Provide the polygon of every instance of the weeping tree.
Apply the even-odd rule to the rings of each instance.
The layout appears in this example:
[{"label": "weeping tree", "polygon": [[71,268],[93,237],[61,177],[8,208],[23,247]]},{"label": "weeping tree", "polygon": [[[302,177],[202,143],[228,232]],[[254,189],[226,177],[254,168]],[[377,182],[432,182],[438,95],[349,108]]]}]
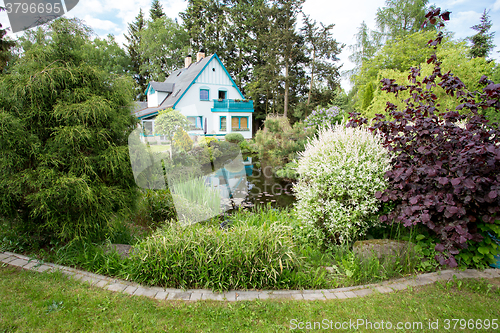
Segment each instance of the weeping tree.
[{"label": "weeping tree", "polygon": [[136,198],[136,189],[128,155],[127,138],[137,121],[130,114],[130,104],[133,98],[133,84],[129,78],[110,74],[89,65],[83,49],[90,40],[89,30],[77,19],[68,20],[60,18],[47,27],[45,42],[41,45],[34,44],[14,65],[10,74],[0,77],[0,168],[2,172],[0,179],[0,215],[9,218],[20,231],[28,234],[42,243],[51,239],[69,240],[79,237],[101,237],[109,231],[113,217],[132,206]]}]

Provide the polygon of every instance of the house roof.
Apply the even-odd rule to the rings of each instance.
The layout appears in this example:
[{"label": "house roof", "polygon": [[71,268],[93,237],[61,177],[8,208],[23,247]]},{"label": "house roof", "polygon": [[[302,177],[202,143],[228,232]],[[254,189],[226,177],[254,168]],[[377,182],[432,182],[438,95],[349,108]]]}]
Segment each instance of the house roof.
[{"label": "house roof", "polygon": [[176,83],[158,82],[152,81],[148,84],[148,89],[147,87],[146,92],[147,92],[150,85],[155,91],[163,92],[167,92],[170,93],[174,90],[175,84]]},{"label": "house roof", "polygon": [[204,58],[197,62],[192,63],[188,68],[182,68],[175,71],[163,82],[149,82],[146,93],[151,85],[155,91],[168,92],[167,97],[162,101],[158,107],[151,108],[147,108],[147,102],[145,108],[136,107],[135,115],[140,118],[144,118],[158,113],[158,111],[172,107],[177,103],[206,66],[214,57],[218,58],[215,54]]}]

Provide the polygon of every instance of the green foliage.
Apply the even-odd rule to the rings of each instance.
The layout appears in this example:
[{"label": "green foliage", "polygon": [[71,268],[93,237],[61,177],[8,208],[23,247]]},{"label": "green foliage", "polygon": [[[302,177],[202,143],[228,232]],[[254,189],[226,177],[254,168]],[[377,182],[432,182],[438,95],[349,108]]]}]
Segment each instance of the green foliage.
[{"label": "green foliage", "polygon": [[156,20],[165,17],[165,12],[164,14],[163,8],[159,0],[153,0],[150,10],[150,16],[151,20],[155,21]]},{"label": "green foliage", "polygon": [[387,150],[382,146],[380,137],[374,135],[365,129],[353,129],[341,124],[329,129],[325,129],[309,141],[304,152],[300,154],[298,165],[299,181],[294,187],[298,201],[296,207],[298,216],[306,223],[310,224],[320,232],[326,245],[331,244],[345,244],[366,233],[368,228],[380,224],[375,215],[378,211],[379,204],[375,194],[378,189],[385,189],[387,185],[384,179],[385,172],[390,169],[390,160]]},{"label": "green foliage", "polygon": [[288,163],[281,169],[276,170],[276,176],[280,178],[284,178],[286,179],[293,180],[298,179],[299,175],[297,172],[298,163],[295,161],[293,161]]},{"label": "green foliage", "polygon": [[202,136],[204,137],[199,137],[197,142],[199,145],[206,146],[211,146],[209,145],[213,142],[218,142],[217,138],[216,138],[212,136]]},{"label": "green foliage", "polygon": [[[496,263],[496,255],[500,254],[500,242],[498,242],[498,236],[500,235],[500,221],[497,221],[493,224],[481,222],[477,226],[480,231],[480,233],[483,237],[483,240],[479,242],[469,241],[467,243],[467,248],[461,250],[459,254],[456,256],[458,265],[462,268],[477,268],[481,269],[488,268],[488,265]],[[496,238],[497,240],[493,239],[492,236]]]},{"label": "green foliage", "polygon": [[[174,225],[164,228],[138,244],[131,258],[133,264],[131,273],[134,280],[143,283],[168,287],[199,288],[208,288],[217,290],[266,288],[273,287],[288,288],[297,286],[292,274],[299,264],[292,238],[288,229],[275,223],[262,227],[257,227],[246,225],[234,226],[227,231],[213,226],[197,224],[184,228]],[[164,272],[168,266],[168,275]]]},{"label": "green foliage", "polygon": [[345,246],[337,246],[332,248],[333,256],[333,266],[334,270],[333,275],[336,280],[336,283],[345,286],[365,284],[372,283],[392,278],[404,276],[410,273],[414,273],[415,268],[418,263],[418,259],[408,255],[400,257],[388,256],[379,258],[374,254],[366,258],[362,258]]},{"label": "green foliage", "polygon": [[156,227],[163,225],[166,221],[175,220],[177,217],[174,202],[171,194],[169,190],[158,190],[142,189],[140,199],[139,197],[137,210],[133,216],[135,223],[152,229],[156,229]]},{"label": "green foliage", "polygon": [[[423,24],[425,20],[425,15],[429,8],[427,8],[429,0],[386,0],[385,3],[386,7],[379,8],[377,9],[376,18],[377,25],[381,31],[383,33],[390,38],[394,38],[417,32],[423,29]],[[426,25],[424,29],[433,29],[433,25]]]},{"label": "green foliage", "polygon": [[136,190],[129,159],[127,144],[128,135],[135,125],[136,119],[130,115],[129,107],[132,99],[132,84],[128,78],[113,76],[87,64],[82,57],[85,44],[89,42],[87,33],[77,20],[58,19],[50,24],[49,29],[51,38],[40,44],[35,44],[13,65],[11,74],[2,77],[0,87],[0,166],[4,172],[0,182],[0,215],[19,218],[19,223],[32,233],[64,239],[90,235],[101,237],[110,227],[110,221],[116,213],[123,212],[134,206]]},{"label": "green foliage", "polygon": [[473,36],[468,39],[473,43],[470,49],[470,54],[472,58],[483,57],[487,57],[494,47],[493,40],[495,32],[489,33],[490,28],[491,30],[492,25],[489,14],[489,12],[485,9],[481,17],[481,23],[470,28],[478,32]]},{"label": "green foliage", "polygon": [[184,29],[171,18],[164,16],[147,22],[147,27],[140,30],[140,42],[137,47],[140,56],[143,61],[140,65],[140,74],[145,76],[147,81],[154,81],[163,82],[167,76],[175,70],[184,67],[184,57],[187,52],[188,44],[188,36]]},{"label": "green foliage", "polygon": [[[2,24],[0,24],[0,74],[6,66],[8,61],[11,57],[10,49],[15,45],[13,41],[5,39],[4,37],[7,33],[6,30],[8,29],[2,29]],[[5,8],[4,7],[0,7],[0,12],[5,10]]]},{"label": "green foliage", "polygon": [[185,131],[189,130],[191,124],[185,116],[181,114],[178,110],[174,110],[171,108],[163,110],[160,110],[155,120],[155,134],[160,134],[164,135],[168,137],[172,146],[173,142],[173,137],[176,132],[180,130],[184,130]]},{"label": "green foliage", "polygon": [[[454,44],[445,44],[442,48],[438,48],[437,55],[442,62],[441,67],[443,72],[451,71],[460,78],[463,83],[471,90],[480,89],[479,80],[483,75],[489,76],[493,73],[494,63],[490,62],[483,58],[476,58],[470,59],[468,53],[468,49],[465,42]],[[378,113],[386,114],[385,109],[387,101],[404,108],[404,100],[409,97],[408,91],[401,91],[398,98],[376,88],[373,100],[368,110],[361,112],[371,119]],[[456,98],[448,95],[441,89],[435,88],[431,89],[436,95],[437,101],[443,109],[447,108],[451,110],[455,109],[460,103]],[[394,79],[398,82],[402,83],[407,81],[408,74],[407,70],[386,69],[378,71],[378,79],[386,78],[390,78]],[[421,63],[416,65],[421,67],[421,77],[429,76],[432,73],[433,69],[431,64],[427,64],[425,60],[421,60]],[[497,114],[492,109],[487,109],[483,111],[493,121],[500,120]]]},{"label": "green foliage", "polygon": [[181,129],[174,134],[173,142],[174,140],[174,146],[179,149],[181,149],[185,151],[189,151],[192,149],[193,145],[193,141],[187,132]]},{"label": "green foliage", "polygon": [[364,91],[364,95],[363,97],[361,109],[366,110],[370,105],[373,99],[373,95],[374,91],[373,87],[373,83],[369,82],[366,87]]},{"label": "green foliage", "polygon": [[242,134],[240,133],[229,133],[225,135],[225,140],[231,143],[235,143],[238,144],[243,141],[244,141],[244,138]]},{"label": "green foliage", "polygon": [[259,154],[259,158],[267,165],[269,165],[276,169],[280,169],[293,160],[297,159],[298,153],[304,150],[308,136],[314,133],[312,129],[305,129],[304,123],[296,122],[292,128],[287,119],[283,117],[268,116],[264,124],[264,129],[258,131],[255,137],[255,141]]},{"label": "green foliage", "polygon": [[146,28],[146,22],[141,8],[134,22],[128,24],[128,29],[125,37],[128,43],[126,46],[127,51],[132,63],[132,73],[134,74],[134,78],[136,82],[135,98],[142,101],[146,99],[145,90],[148,84],[147,80],[149,76],[149,73],[141,73],[140,67],[146,60],[141,53],[140,48],[142,42],[142,38],[141,36],[142,30]]}]

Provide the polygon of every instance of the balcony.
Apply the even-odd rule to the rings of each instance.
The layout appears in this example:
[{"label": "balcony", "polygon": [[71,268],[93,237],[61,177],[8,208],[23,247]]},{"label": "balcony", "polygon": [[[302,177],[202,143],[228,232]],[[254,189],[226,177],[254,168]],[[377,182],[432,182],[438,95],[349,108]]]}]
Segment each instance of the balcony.
[{"label": "balcony", "polygon": [[214,104],[213,108],[210,110],[213,112],[253,112],[253,100],[236,100],[231,99],[217,100],[213,100]]}]

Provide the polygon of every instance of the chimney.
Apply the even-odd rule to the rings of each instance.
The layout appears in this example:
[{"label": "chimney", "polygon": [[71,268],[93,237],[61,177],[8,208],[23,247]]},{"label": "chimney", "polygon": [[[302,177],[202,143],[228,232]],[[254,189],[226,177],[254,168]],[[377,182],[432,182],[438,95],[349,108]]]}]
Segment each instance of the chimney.
[{"label": "chimney", "polygon": [[188,55],[185,59],[185,68],[187,68],[191,65],[192,61],[192,59],[191,55]]},{"label": "chimney", "polygon": [[200,50],[197,54],[197,62],[198,62],[204,58],[205,56],[205,54],[203,50]]}]

